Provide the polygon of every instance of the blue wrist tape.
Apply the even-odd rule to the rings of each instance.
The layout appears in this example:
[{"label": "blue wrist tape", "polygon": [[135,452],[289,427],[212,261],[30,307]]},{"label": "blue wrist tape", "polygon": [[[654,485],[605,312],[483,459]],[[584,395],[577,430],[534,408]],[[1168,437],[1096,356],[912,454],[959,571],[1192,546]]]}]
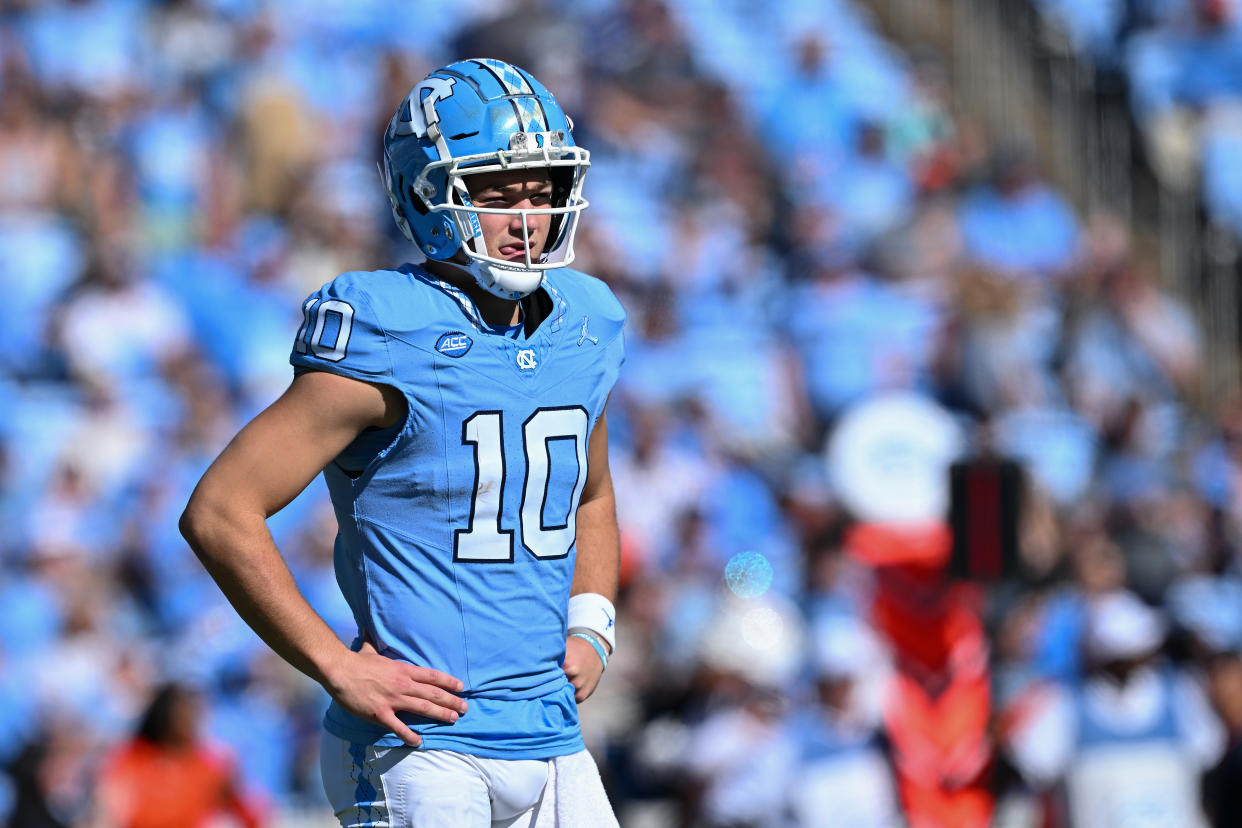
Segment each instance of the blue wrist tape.
[{"label": "blue wrist tape", "polygon": [[606,669],[608,661],[607,655],[602,645],[595,636],[581,632],[574,632],[569,635],[588,641],[598,654],[602,662],[605,669]]}]

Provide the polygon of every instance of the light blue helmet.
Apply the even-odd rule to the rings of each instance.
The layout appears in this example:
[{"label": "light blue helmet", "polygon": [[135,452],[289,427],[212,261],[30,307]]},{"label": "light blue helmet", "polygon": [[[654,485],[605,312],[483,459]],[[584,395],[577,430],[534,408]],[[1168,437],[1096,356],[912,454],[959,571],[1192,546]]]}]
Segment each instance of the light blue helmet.
[{"label": "light blue helmet", "polygon": [[[433,71],[415,86],[398,107],[385,132],[381,171],[398,228],[428,259],[445,260],[462,251],[470,261],[464,266],[485,290],[504,298],[520,298],[540,286],[545,270],[568,265],[573,259],[573,243],[579,215],[588,204],[580,194],[589,159],[588,151],[574,145],[571,122],[548,90],[525,70],[499,60],[475,59],[457,62]],[[474,207],[463,178],[474,173],[547,167],[554,186],[551,206],[524,210]],[[524,263],[488,256],[477,213],[552,214],[551,230],[542,255],[533,260],[528,246]]]}]

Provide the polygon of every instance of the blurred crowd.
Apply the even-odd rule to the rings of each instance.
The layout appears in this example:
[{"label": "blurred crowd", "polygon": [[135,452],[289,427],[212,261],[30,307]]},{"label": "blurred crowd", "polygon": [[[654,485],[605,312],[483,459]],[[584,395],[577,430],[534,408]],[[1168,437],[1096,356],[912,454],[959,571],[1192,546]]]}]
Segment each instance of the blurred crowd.
[{"label": "blurred crowd", "polygon": [[[978,606],[988,678],[986,750],[968,771],[1009,825],[1036,825],[1043,810],[1092,826],[1079,792],[1101,774],[1135,781],[1115,799],[1153,825],[1242,824],[1242,576],[1242,401],[1206,401],[1198,390],[1204,352],[1195,318],[1131,249],[1130,229],[1110,214],[1082,215],[1042,179],[1030,146],[994,144],[976,121],[952,108],[947,70],[934,54],[896,50],[854,0],[789,0],[778,5],[700,0],[466,0],[409,4],[388,0],[9,0],[0,4],[0,477],[0,824],[54,826],[109,824],[108,780],[171,680],[193,692],[189,742],[202,740],[247,821],[323,812],[316,753],[325,693],[269,652],[235,615],[179,536],[176,521],[195,481],[229,436],[284,389],[303,297],[341,271],[394,266],[413,255],[394,227],[374,167],[391,109],[426,71],[458,57],[493,56],[528,68],[557,95],[592,158],[577,266],[608,281],[628,310],[627,362],[608,412],[624,551],[618,649],[599,692],[583,707],[583,727],[624,825],[889,825],[921,822],[893,779],[923,761],[892,749],[893,682],[914,675],[873,618],[881,576],[852,540],[862,522],[827,459],[836,427],[859,402],[902,390],[940,411],[960,436],[959,458],[1004,458],[1020,464],[1023,482],[1016,566],[980,589]],[[307,598],[347,641],[355,630],[332,573],[333,515],[318,482],[269,523]],[[1183,28],[1130,27],[1131,57],[1139,39],[1185,45]],[[1155,16],[1227,5],[1171,1],[1127,4]],[[1152,117],[1191,93],[1165,83],[1170,96],[1133,102]],[[938,676],[916,676],[934,699]]]},{"label": "blurred crowd", "polygon": [[1201,193],[1210,219],[1242,236],[1242,169],[1234,162],[1242,148],[1242,10],[1236,0],[1034,0],[1034,5],[1067,33],[1071,46],[1109,82],[1118,81],[1126,93],[1154,170],[1165,186]]}]

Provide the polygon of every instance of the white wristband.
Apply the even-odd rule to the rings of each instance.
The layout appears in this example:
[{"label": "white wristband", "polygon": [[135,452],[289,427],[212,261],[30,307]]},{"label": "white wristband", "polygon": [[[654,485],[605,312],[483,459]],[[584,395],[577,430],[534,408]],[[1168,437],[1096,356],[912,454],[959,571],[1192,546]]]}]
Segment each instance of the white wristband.
[{"label": "white wristband", "polygon": [[616,613],[614,605],[605,596],[595,593],[584,593],[571,596],[568,607],[568,629],[581,628],[595,633],[608,643],[610,650],[615,650],[615,621]]}]

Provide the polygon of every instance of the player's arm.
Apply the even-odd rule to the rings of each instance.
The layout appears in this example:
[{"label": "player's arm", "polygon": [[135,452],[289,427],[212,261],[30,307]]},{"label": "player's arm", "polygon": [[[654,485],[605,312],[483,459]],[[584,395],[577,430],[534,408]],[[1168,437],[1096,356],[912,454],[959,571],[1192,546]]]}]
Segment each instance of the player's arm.
[{"label": "player's arm", "polygon": [[301,671],[320,683],[341,705],[357,715],[389,727],[409,744],[417,745],[420,738],[395,716],[399,710],[451,722],[465,711],[465,702],[448,692],[463,689],[460,680],[441,672],[389,659],[371,651],[355,653],[345,646],[302,596],[266,525],[266,519],[289,503],[365,428],[390,426],[403,416],[406,402],[395,389],[324,372],[310,371],[298,375],[286,392],[239,433],[207,470],[191,497],[179,524],[183,535],[239,614],[271,648]]},{"label": "player's arm", "polygon": [[[620,557],[620,539],[615,507],[615,499],[608,462],[608,438],[606,416],[601,415],[590,436],[588,444],[588,474],[578,508],[576,521],[577,553],[571,596],[590,594],[602,595],[610,602],[615,601],[618,584]],[[567,640],[564,670],[574,687],[576,700],[581,703],[593,692],[603,672],[604,664],[592,644],[583,638],[571,635]],[[611,627],[613,621],[601,611],[600,618],[589,626],[602,632],[605,626]],[[603,635],[596,635],[597,641],[608,654],[612,649]]]}]

